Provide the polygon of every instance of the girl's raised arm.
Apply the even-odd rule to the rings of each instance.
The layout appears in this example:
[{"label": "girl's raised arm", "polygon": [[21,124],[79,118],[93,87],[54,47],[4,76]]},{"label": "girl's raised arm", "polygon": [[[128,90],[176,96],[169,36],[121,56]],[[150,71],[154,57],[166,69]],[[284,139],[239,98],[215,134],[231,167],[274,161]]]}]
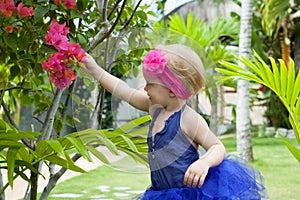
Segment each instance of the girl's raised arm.
[{"label": "girl's raised arm", "polygon": [[133,88],[129,87],[127,83],[126,83],[120,79],[110,74],[103,69],[97,64],[93,58],[93,57],[88,54],[87,54],[85,62],[84,60],[84,64],[85,66],[84,71],[90,74],[99,82],[101,86],[107,90],[115,96],[127,102],[131,105],[140,110],[148,112],[149,110],[149,99],[146,93],[143,92]]}]

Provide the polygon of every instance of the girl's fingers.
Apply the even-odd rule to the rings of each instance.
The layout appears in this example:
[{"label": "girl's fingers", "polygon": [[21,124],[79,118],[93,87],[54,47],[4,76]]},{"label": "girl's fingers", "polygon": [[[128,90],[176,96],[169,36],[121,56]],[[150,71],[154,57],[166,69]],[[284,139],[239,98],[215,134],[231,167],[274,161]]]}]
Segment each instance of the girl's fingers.
[{"label": "girl's fingers", "polygon": [[188,171],[185,175],[184,178],[184,184],[188,186],[189,188],[191,186],[193,179],[193,174]]},{"label": "girl's fingers", "polygon": [[193,182],[192,187],[195,188],[199,180],[199,178],[200,177],[196,176],[193,178]]},{"label": "girl's fingers", "polygon": [[198,187],[201,188],[204,182],[208,172],[204,172],[200,178],[199,182]]}]

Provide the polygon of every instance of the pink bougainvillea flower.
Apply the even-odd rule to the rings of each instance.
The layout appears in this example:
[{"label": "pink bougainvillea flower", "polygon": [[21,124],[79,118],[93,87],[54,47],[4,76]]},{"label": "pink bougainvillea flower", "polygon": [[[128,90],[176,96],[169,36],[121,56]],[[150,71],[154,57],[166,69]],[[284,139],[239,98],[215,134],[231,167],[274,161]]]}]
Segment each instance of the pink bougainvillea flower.
[{"label": "pink bougainvillea flower", "polygon": [[45,43],[51,46],[53,46],[59,51],[64,50],[64,51],[68,50],[68,38],[64,35],[56,34],[52,34],[48,33],[45,37],[46,40]]},{"label": "pink bougainvillea flower", "polygon": [[0,0],[0,15],[2,15],[7,18],[11,17],[16,7],[15,8],[14,0]]},{"label": "pink bougainvillea flower", "polygon": [[70,28],[66,27],[66,22],[62,23],[64,24],[59,24],[56,19],[54,19],[51,22],[51,24],[48,28],[49,33],[54,34],[66,35],[65,36],[69,33],[69,29]]},{"label": "pink bougainvillea flower", "polygon": [[73,9],[77,9],[77,8],[76,4],[74,0],[66,0],[64,1],[64,5],[66,8]]},{"label": "pink bougainvillea flower", "polygon": [[58,72],[56,73],[54,73],[50,74],[49,78],[51,82],[53,82],[57,88],[62,89],[70,85],[71,83],[72,82],[68,79],[69,78],[62,73]]},{"label": "pink bougainvillea flower", "polygon": [[54,0],[54,4],[56,5],[60,5],[62,2],[62,0]]},{"label": "pink bougainvillea flower", "polygon": [[43,60],[42,65],[43,69],[49,72],[49,78],[52,83],[54,83],[57,88],[62,89],[70,85],[72,81],[76,79],[75,73],[73,69],[74,66],[79,66],[79,62],[83,62],[86,56],[85,52],[78,43],[74,44],[68,41],[67,34],[69,33],[69,29],[66,25],[66,22],[59,24],[54,18],[48,28],[48,33],[45,37],[45,43],[51,46],[55,47],[58,52],[50,54],[48,61]]},{"label": "pink bougainvillea flower", "polygon": [[7,25],[9,26],[5,26],[5,29],[6,33],[12,33],[13,31],[13,26],[11,25]]},{"label": "pink bougainvillea flower", "polygon": [[62,62],[68,57],[66,55],[60,52],[56,52],[58,53],[52,53],[48,61],[43,60],[42,62],[42,66],[43,68],[51,73],[52,71],[56,69],[63,70],[66,64],[66,63]]},{"label": "pink bougainvillea flower", "polygon": [[65,76],[70,80],[75,80],[76,78],[75,72],[73,70],[69,69],[68,69],[64,71]]},{"label": "pink bougainvillea flower", "polygon": [[66,27],[66,22],[62,23],[64,24],[60,24],[56,21],[58,20],[53,19],[50,26],[48,28],[48,33],[45,37],[46,41],[45,43],[49,45],[53,46],[59,51],[64,50],[64,51],[68,50],[68,39],[66,35],[69,33],[69,29],[70,28]]},{"label": "pink bougainvillea flower", "polygon": [[68,43],[68,55],[73,57],[73,56],[80,62],[84,61],[86,57],[85,51],[82,49],[78,43],[72,44],[74,43]]},{"label": "pink bougainvillea flower", "polygon": [[19,3],[17,7],[17,11],[19,15],[19,16],[26,17],[30,17],[34,15],[34,9],[31,7],[24,7],[24,4],[23,3]]},{"label": "pink bougainvillea flower", "polygon": [[14,0],[0,0],[0,11],[2,12],[7,10],[11,10],[12,11],[16,8],[14,2]]},{"label": "pink bougainvillea flower", "polygon": [[13,11],[10,10],[6,10],[2,13],[5,18],[8,18],[12,16],[13,12]]}]

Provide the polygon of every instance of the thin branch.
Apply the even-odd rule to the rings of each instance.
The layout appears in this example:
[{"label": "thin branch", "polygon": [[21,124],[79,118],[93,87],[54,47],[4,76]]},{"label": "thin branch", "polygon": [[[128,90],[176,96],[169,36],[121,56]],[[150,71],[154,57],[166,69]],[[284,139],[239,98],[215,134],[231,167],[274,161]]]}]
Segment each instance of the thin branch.
[{"label": "thin branch", "polygon": [[[12,124],[18,131],[18,127],[13,118],[11,115],[10,111],[6,104],[5,105],[4,101],[2,101],[2,106],[6,116],[7,116],[8,119],[11,125]],[[22,141],[26,146],[32,149],[34,147],[31,144],[31,143],[28,139],[24,138],[23,137]]]},{"label": "thin branch", "polygon": [[118,0],[114,5],[114,6],[111,10],[109,14],[107,19],[110,20],[112,16],[112,15],[115,11],[117,8],[119,4],[122,0]]},{"label": "thin branch", "polygon": [[108,31],[110,24],[106,17],[108,15],[106,14],[107,8],[107,0],[104,1],[102,5],[102,2],[98,0],[96,1],[98,9],[101,10],[102,10],[102,15],[101,24],[102,26],[100,30],[92,40],[87,44],[86,51],[87,51],[94,48],[95,44],[100,44],[97,42],[103,39],[101,38],[105,38],[105,36]]},{"label": "thin branch", "polygon": [[138,8],[142,1],[143,0],[140,0],[137,4],[135,8],[134,9],[134,10],[131,15],[129,19],[125,22],[124,27],[121,29],[126,29],[129,24],[132,20]]},{"label": "thin branch", "polygon": [[43,90],[39,89],[36,89],[38,90],[34,89],[21,86],[12,86],[14,87],[3,88],[5,89],[0,89],[0,92],[3,92],[12,90],[16,89],[20,89],[28,91],[35,91],[33,92],[37,91],[38,92]]},{"label": "thin branch", "polygon": [[108,0],[106,0],[104,1],[102,7],[103,5],[102,10],[102,19],[103,21],[107,20],[107,6]]},{"label": "thin branch", "polygon": [[48,139],[50,138],[53,127],[53,126],[55,115],[59,106],[59,102],[61,98],[63,91],[64,90],[57,89],[54,95],[54,97],[52,101],[52,103],[48,111],[46,116],[45,121],[41,130],[41,132],[44,134],[39,137],[38,142],[43,139]]},{"label": "thin branch", "polygon": [[10,123],[11,124],[17,129],[18,129],[17,125],[14,120],[12,116],[11,115],[9,108],[7,106],[3,100],[2,102],[2,106],[6,116],[7,116],[8,119]]},{"label": "thin branch", "polygon": [[[40,200],[46,200],[48,197],[53,188],[55,187],[57,182],[62,175],[67,171],[67,169],[62,167],[59,171],[52,176],[50,178],[40,197]],[[76,153],[72,158],[73,162],[77,161],[81,156],[79,153]]]},{"label": "thin branch", "polygon": [[[127,0],[124,0],[120,10],[118,14],[117,18],[113,24],[107,32],[104,33],[106,34],[101,33],[102,28],[100,31],[95,37],[87,46],[87,50],[92,49],[99,44],[106,38],[108,38],[115,28],[118,23],[120,19],[126,4]],[[110,22],[106,20],[107,21],[102,22],[103,24],[104,25],[108,25],[106,24]]]}]

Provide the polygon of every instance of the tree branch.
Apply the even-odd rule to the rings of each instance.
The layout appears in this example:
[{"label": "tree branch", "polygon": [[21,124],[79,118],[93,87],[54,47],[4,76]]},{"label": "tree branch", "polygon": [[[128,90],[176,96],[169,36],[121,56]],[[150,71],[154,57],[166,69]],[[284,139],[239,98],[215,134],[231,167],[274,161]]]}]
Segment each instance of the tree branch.
[{"label": "tree branch", "polygon": [[[5,104],[3,100],[2,101],[2,106],[6,116],[7,116],[8,119],[11,125],[12,124],[18,131],[18,127],[13,118],[11,115],[10,111],[6,104]],[[34,147],[31,144],[31,143],[28,139],[24,138],[23,137],[22,141],[26,146],[32,149]]]},{"label": "tree branch", "polygon": [[54,97],[52,101],[52,103],[48,111],[46,116],[45,121],[41,130],[41,132],[44,134],[39,137],[38,142],[43,139],[49,139],[51,135],[52,132],[55,115],[59,106],[59,104],[63,90],[57,89],[54,95]]},{"label": "tree branch", "polygon": [[125,22],[124,27],[121,29],[126,29],[129,24],[132,20],[138,8],[142,1],[143,0],[140,0],[135,7],[134,10],[131,15],[129,19]]},{"label": "tree branch", "polygon": [[41,91],[43,91],[41,89],[37,89],[37,90],[31,88],[27,88],[22,86],[12,86],[14,87],[3,88],[5,89],[0,89],[0,92],[11,91],[9,90],[20,89],[30,91],[38,91],[36,92]]},{"label": "tree branch", "polygon": [[114,30],[120,19],[123,11],[125,7],[127,0],[124,0],[120,10],[118,14],[117,18],[113,24],[108,31],[106,30],[102,33],[103,28],[108,28],[109,22],[106,18],[105,21],[102,22],[103,26],[99,32],[95,37],[87,46],[87,50],[92,49],[103,41],[104,39],[109,37],[113,30]]},{"label": "tree branch", "polygon": [[[50,178],[47,185],[46,186],[43,191],[41,195],[39,200],[46,200],[48,197],[53,188],[55,187],[57,182],[62,175],[67,171],[67,169],[62,167],[57,173],[50,177]],[[72,159],[74,162],[78,160],[81,156],[79,153],[76,153],[72,158]]]}]

